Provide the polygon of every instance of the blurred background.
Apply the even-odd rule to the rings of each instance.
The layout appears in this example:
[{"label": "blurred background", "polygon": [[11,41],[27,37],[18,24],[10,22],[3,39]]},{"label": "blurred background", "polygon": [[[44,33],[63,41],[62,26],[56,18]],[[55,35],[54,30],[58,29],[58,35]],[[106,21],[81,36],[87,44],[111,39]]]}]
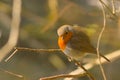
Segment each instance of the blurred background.
[{"label": "blurred background", "polygon": [[[59,48],[57,44],[57,34],[56,30],[62,25],[67,24],[74,25],[78,25],[86,29],[88,33],[87,33],[90,37],[91,41],[95,47],[97,42],[98,36],[103,26],[103,16],[100,4],[97,0],[21,0],[22,2],[21,18],[21,22],[20,23],[18,40],[16,46],[21,47],[45,49],[54,49]],[[4,71],[0,70],[0,80],[38,80],[42,77],[55,75],[64,73],[68,73],[76,69],[77,67],[72,63],[68,61],[65,55],[59,52],[55,52],[52,54],[46,53],[42,53],[26,51],[19,51],[11,58],[6,63],[3,59],[0,64],[0,68],[20,75],[24,76],[24,79],[22,78],[17,77],[4,72]],[[118,50],[120,47],[120,18],[119,14],[120,8],[120,1],[118,0],[112,0],[115,1],[115,5],[116,13],[117,17],[114,17],[110,12],[110,11],[105,8],[107,20],[106,27],[105,31],[104,31],[100,45],[100,51],[105,54]],[[13,0],[0,0],[0,47],[2,50],[2,48],[7,42],[9,38],[11,27]],[[120,80],[120,75],[119,77],[120,71],[120,59],[117,59],[117,60],[108,64],[105,64],[104,66],[108,80]],[[96,80],[102,80],[102,76],[101,74],[98,65],[91,70],[89,71],[95,76]],[[108,6],[112,11],[111,0],[107,1],[103,0]],[[84,77],[83,78],[79,78],[79,80],[88,80],[88,78]],[[13,51],[12,49],[6,57],[7,58]]]}]

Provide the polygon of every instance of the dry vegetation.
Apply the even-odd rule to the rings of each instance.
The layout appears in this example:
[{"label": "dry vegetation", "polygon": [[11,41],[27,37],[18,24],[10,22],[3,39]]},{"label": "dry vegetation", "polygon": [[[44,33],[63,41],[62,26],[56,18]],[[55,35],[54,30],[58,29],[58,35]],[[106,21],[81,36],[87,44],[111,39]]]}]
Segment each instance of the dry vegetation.
[{"label": "dry vegetation", "polygon": [[[73,78],[79,77],[79,79],[83,79],[87,80],[86,75],[92,80],[94,80],[90,75],[92,74],[96,80],[119,80],[120,78],[119,74],[120,74],[119,68],[120,64],[120,51],[116,51],[120,49],[120,42],[119,44],[120,38],[120,8],[120,1],[118,0],[111,0],[109,1],[103,0],[62,0],[10,0],[1,0],[0,3],[0,62],[0,79],[3,80],[37,80],[41,79],[46,80],[46,79],[65,78],[65,80],[69,80]],[[101,65],[102,74],[101,75],[100,68],[96,65],[100,64],[98,60],[95,60],[94,63],[88,63],[84,65],[85,69],[88,71],[84,70],[78,69],[75,68],[77,67],[73,64],[78,62],[76,62],[70,63],[67,59],[67,57],[62,54],[58,48],[57,43],[57,36],[56,31],[59,26],[63,25],[64,24],[79,25],[83,28],[84,28],[86,32],[90,37],[93,44],[93,45],[97,45],[98,56],[99,58],[99,51],[103,53],[106,53],[108,57],[111,61],[111,63],[107,63],[103,60],[99,61],[103,64],[103,69]],[[84,74],[84,72],[89,72],[91,73]],[[20,46],[15,49],[16,50],[13,49],[17,46]],[[45,77],[44,79],[44,76],[51,76],[49,77]],[[69,79],[65,77],[70,77]],[[80,66],[79,63],[77,66]],[[26,48],[21,48],[24,47]],[[48,54],[51,53],[53,54]]]}]

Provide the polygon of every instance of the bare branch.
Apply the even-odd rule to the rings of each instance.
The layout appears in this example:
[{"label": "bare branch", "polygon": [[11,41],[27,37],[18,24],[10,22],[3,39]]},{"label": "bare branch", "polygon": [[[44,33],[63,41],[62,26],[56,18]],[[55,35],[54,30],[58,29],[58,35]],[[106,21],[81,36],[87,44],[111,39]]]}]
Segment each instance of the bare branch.
[{"label": "bare branch", "polygon": [[15,49],[15,50],[6,60],[5,58],[5,62],[6,62],[19,50]]},{"label": "bare branch", "polygon": [[[105,56],[111,60],[111,62],[112,62],[118,59],[119,57],[120,59],[120,50],[113,52],[108,54],[108,55]],[[89,70],[96,66],[97,65],[99,65],[99,60],[97,59],[93,62],[95,63],[89,63],[84,65],[85,69]],[[84,72],[83,69],[79,68],[75,70],[68,74],[72,75],[76,75],[80,74]],[[102,58],[101,61],[102,64],[104,64],[108,62],[106,60]],[[74,78],[66,78],[63,80],[72,80]]]},{"label": "bare branch", "polygon": [[[75,70],[68,74],[57,75],[55,76],[48,77],[40,78],[40,80],[49,80],[61,78],[65,78],[65,80],[71,80],[73,78],[80,77],[88,75],[89,74],[86,74],[85,70],[81,69],[83,68],[79,68]],[[12,53],[14,54],[18,51],[26,51],[41,52],[50,52],[48,53],[53,52],[51,53],[56,52],[61,52],[61,50],[59,49],[36,49],[26,48],[20,47],[16,47],[14,52]],[[111,62],[119,58],[120,58],[120,50],[116,51],[107,55],[105,56],[110,59]],[[94,62],[86,64],[85,66],[84,64],[84,68],[87,70],[91,70],[90,69],[97,65],[99,65],[99,61],[97,58]],[[103,64],[108,62],[103,58],[101,58],[101,63]]]},{"label": "bare branch", "polygon": [[83,74],[74,75],[64,74],[52,76],[48,77],[40,78],[40,80],[51,80],[55,79],[66,78],[66,77],[69,78],[74,77],[74,78],[86,76],[86,73],[81,73]]},{"label": "bare branch", "polygon": [[21,51],[25,51],[38,52],[61,52],[61,49],[35,49],[22,47],[15,47],[15,50]]},{"label": "bare branch", "polygon": [[113,16],[117,18],[117,15],[113,13],[113,11],[107,6],[109,5],[106,5],[104,1],[100,0],[99,0],[107,9]]},{"label": "bare branch", "polygon": [[[62,74],[48,77],[40,78],[40,80],[51,80],[55,79],[66,78],[63,80],[72,80],[74,78],[82,77],[88,75],[87,73],[86,75],[86,71],[79,67],[79,68],[75,70],[68,74]],[[120,50],[116,51],[105,56],[108,57],[111,61],[118,60],[116,59],[120,58]],[[99,65],[99,60],[97,59],[96,58],[95,62],[86,64],[85,66],[84,64],[85,69],[89,70],[93,68],[94,66]],[[101,61],[102,64],[104,64],[108,62],[106,60],[102,58]],[[78,63],[77,62],[77,64],[78,64]],[[80,65],[79,64],[79,66],[80,66]]]},{"label": "bare branch", "polygon": [[106,16],[104,8],[104,5],[100,2],[103,0],[99,0],[99,1],[101,4],[103,16],[103,26],[98,38],[97,45],[97,49],[96,47],[97,51],[97,54],[98,58],[100,65],[99,63],[100,69],[101,70],[104,80],[107,80],[103,67],[101,62],[101,58],[99,50],[100,45],[100,41],[102,37],[104,31],[106,27]]},{"label": "bare branch", "polygon": [[19,78],[24,78],[22,75],[18,74],[5,70],[1,68],[0,67],[0,71],[2,71],[3,72],[11,75]]},{"label": "bare branch", "polygon": [[2,60],[13,48],[16,44],[17,43],[19,28],[20,21],[21,7],[21,0],[13,0],[13,7],[12,18],[13,16],[11,24],[11,29],[8,42],[0,49],[0,61],[2,61]]},{"label": "bare branch", "polygon": [[6,59],[5,60],[6,63],[17,51],[25,51],[38,52],[50,52],[48,53],[53,52],[61,52],[61,50],[59,49],[35,49],[29,48],[19,47],[15,47],[15,49],[13,53]]},{"label": "bare branch", "polygon": [[114,5],[115,1],[113,0],[112,1],[112,13],[115,14],[116,13],[115,4]]}]

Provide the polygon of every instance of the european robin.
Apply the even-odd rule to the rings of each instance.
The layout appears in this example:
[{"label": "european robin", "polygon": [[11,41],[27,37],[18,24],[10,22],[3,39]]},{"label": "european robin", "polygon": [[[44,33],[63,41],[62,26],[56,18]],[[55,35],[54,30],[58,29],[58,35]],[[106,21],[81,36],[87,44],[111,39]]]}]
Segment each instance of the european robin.
[{"label": "european robin", "polygon": [[[60,27],[57,31],[58,36],[59,36],[58,40],[58,44],[61,50],[68,56],[72,59],[78,60],[83,57],[86,53],[95,54],[97,54],[96,48],[93,47],[88,36],[80,29],[80,27],[73,26],[69,25],[64,25]],[[110,62],[110,60],[101,54],[99,55],[105,59]]]}]

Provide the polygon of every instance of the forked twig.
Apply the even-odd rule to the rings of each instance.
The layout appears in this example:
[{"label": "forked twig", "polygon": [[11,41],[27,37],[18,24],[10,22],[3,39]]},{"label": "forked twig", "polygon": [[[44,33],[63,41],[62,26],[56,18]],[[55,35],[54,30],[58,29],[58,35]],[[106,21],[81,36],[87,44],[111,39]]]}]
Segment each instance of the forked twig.
[{"label": "forked twig", "polygon": [[7,42],[0,50],[0,61],[2,61],[7,54],[11,51],[16,44],[17,42],[19,31],[19,27],[21,19],[21,10],[22,0],[13,0],[12,14],[11,27],[11,28],[8,41]]},{"label": "forked twig", "polygon": [[113,12],[105,3],[103,0],[99,0],[99,1],[103,6],[104,4],[105,9],[106,7],[108,11],[115,17],[116,17],[118,16],[114,13]]},{"label": "forked twig", "polygon": [[17,47],[13,48],[15,49],[11,55],[7,58],[5,60],[6,63],[17,51],[25,51],[38,52],[50,52],[48,53],[53,52],[61,52],[61,50],[59,49],[35,49],[22,47]]},{"label": "forked twig", "polygon": [[[70,72],[72,73],[67,74],[63,75],[65,74],[59,75],[57,76],[59,77],[53,76],[53,79],[64,78],[65,78],[65,80],[71,80],[72,78],[85,76],[85,73],[87,75],[85,72],[85,70],[84,72],[82,68],[78,68],[80,69],[75,69],[77,70]],[[120,53],[119,55],[120,51],[116,51],[116,52],[111,53],[107,55],[108,58],[112,61],[113,61],[119,58],[120,57]],[[96,65],[100,64],[99,63],[97,58],[95,61],[95,63],[89,63],[83,66],[88,70],[89,69],[90,69]],[[26,51],[31,50],[29,51],[34,51],[38,50],[38,52],[41,52],[40,49],[36,49],[26,48],[21,47],[23,48],[19,47],[16,47],[15,50],[17,49],[19,52],[19,50],[22,51]],[[61,50],[59,49],[48,49],[50,50],[45,49],[41,51],[47,50],[45,51],[49,51],[49,50],[54,52],[55,51],[61,52]],[[101,60],[103,65],[105,63],[108,62],[102,58]],[[44,78],[40,78],[43,80],[43,79],[46,80],[45,78],[48,78],[46,77]],[[48,80],[52,79],[48,77],[50,79]],[[84,74],[83,75],[83,73],[84,73]],[[51,77],[52,77],[52,76],[51,75]],[[62,78],[62,76],[63,76],[63,77]],[[69,79],[67,79],[67,78],[68,78]]]},{"label": "forked twig", "polygon": [[[72,77],[82,77],[86,75],[88,75],[88,76],[91,80],[95,80],[93,76],[77,61],[76,60],[72,60],[75,64],[83,69],[86,73],[85,73],[74,75],[65,74],[53,76],[50,77],[40,78],[40,80],[50,80],[60,78],[62,78],[69,77],[67,78]],[[59,49],[36,49],[28,48],[18,47],[13,48],[15,49],[14,52],[4,61],[8,61],[17,51],[26,51],[39,52],[61,52],[61,50]]]},{"label": "forked twig", "polygon": [[15,49],[15,50],[10,56],[9,55],[7,59],[5,59],[5,63],[6,62],[19,50]]}]

